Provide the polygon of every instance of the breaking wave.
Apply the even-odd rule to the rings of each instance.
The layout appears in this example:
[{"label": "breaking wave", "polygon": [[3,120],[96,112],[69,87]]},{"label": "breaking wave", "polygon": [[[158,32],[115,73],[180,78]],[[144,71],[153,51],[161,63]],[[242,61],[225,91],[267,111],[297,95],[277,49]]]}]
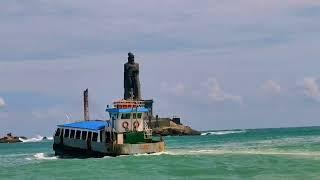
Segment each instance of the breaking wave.
[{"label": "breaking wave", "polygon": [[240,133],[244,133],[247,131],[243,130],[225,130],[223,131],[214,131],[208,132],[204,132],[200,135],[222,135],[233,134]]},{"label": "breaking wave", "polygon": [[26,139],[22,138],[19,138],[19,140],[25,143],[28,142],[39,142],[45,140],[53,140],[53,137],[44,137],[40,135],[38,135],[35,137]]},{"label": "breaking wave", "polygon": [[48,137],[47,140],[53,140],[53,137]]},{"label": "breaking wave", "polygon": [[37,137],[27,139],[19,138],[20,141],[25,142],[38,142],[43,140],[43,137],[39,135],[35,136]]}]

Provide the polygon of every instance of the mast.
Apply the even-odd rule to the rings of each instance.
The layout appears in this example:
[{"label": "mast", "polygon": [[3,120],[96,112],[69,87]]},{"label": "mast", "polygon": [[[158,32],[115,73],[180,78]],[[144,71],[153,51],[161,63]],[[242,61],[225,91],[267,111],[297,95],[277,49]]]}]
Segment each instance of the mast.
[{"label": "mast", "polygon": [[84,104],[84,119],[85,121],[89,121],[90,120],[89,115],[89,104],[88,93],[88,89],[86,89],[83,94]]}]

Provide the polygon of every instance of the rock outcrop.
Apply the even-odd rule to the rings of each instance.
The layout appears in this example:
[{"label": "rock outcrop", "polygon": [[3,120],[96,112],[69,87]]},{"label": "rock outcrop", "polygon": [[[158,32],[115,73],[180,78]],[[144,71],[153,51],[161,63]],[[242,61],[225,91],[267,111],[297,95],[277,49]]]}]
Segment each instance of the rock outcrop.
[{"label": "rock outcrop", "polygon": [[166,136],[170,135],[173,136],[191,135],[201,135],[201,132],[195,130],[188,126],[177,124],[171,121],[169,126],[165,126],[156,128],[153,128],[153,134],[157,135]]},{"label": "rock outcrop", "polygon": [[24,139],[25,138],[26,140],[26,137],[22,137],[12,136],[12,133],[8,133],[7,135],[2,138],[0,138],[0,143],[17,143],[22,142],[20,139],[20,138]]}]

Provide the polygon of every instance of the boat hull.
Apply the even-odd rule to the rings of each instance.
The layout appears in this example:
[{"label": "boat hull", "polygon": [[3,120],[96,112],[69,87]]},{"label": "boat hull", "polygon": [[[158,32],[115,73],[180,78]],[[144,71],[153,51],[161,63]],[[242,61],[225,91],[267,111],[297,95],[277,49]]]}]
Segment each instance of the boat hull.
[{"label": "boat hull", "polygon": [[116,144],[114,147],[114,152],[119,155],[123,155],[140,154],[148,154],[155,153],[164,152],[165,148],[165,146],[164,142],[160,141],[160,142],[147,143],[131,144]]},{"label": "boat hull", "polygon": [[114,147],[109,149],[111,150],[107,152],[100,152],[98,151],[79,148],[67,146],[62,144],[54,144],[53,147],[56,156],[65,157],[71,156],[80,157],[94,157],[115,156],[123,155],[144,154],[150,154],[155,153],[164,152],[165,148],[165,144],[162,140],[158,142],[147,143],[131,144],[116,144],[112,146]]}]

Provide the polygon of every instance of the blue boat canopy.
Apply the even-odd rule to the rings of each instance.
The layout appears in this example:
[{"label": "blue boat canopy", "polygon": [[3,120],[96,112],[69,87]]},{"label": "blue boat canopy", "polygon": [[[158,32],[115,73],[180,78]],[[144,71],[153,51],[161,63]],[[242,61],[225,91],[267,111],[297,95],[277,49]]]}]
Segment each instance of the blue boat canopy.
[{"label": "blue boat canopy", "polygon": [[138,108],[134,108],[126,109],[110,108],[106,109],[106,111],[113,114],[116,113],[130,113],[134,112],[132,113],[136,112],[141,113],[148,112],[150,111],[146,108],[142,107]]},{"label": "blue boat canopy", "polygon": [[100,120],[92,120],[88,121],[84,121],[71,123],[60,125],[58,125],[58,127],[63,128],[73,128],[84,129],[97,131],[100,130],[105,129],[106,126],[109,127],[109,122]]}]

